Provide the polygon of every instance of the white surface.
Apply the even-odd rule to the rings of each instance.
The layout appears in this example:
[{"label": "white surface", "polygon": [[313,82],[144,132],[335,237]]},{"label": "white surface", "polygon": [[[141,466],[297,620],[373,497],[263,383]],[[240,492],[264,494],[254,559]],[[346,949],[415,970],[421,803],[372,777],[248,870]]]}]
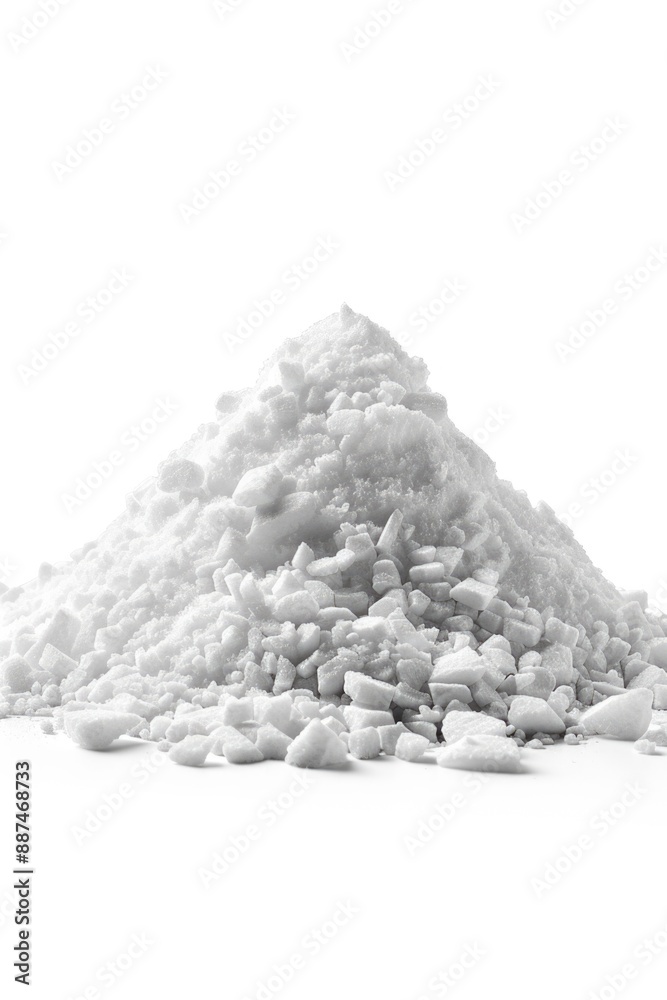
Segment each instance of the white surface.
[{"label": "white surface", "polygon": [[[428,989],[429,979],[452,966],[466,946],[480,945],[486,952],[456,987],[456,997],[523,996],[586,998],[629,960],[641,971],[623,995],[639,1000],[658,997],[664,983],[664,957],[647,963],[632,951],[667,926],[667,914],[659,886],[664,854],[666,750],[651,758],[635,753],[631,744],[594,739],[585,745],[524,752],[526,774],[487,776],[388,759],[351,763],[344,772],[304,772],[275,761],[243,767],[216,761],[202,769],[179,767],[166,761],[148,781],[137,776],[155,747],[130,741],[102,754],[80,750],[63,737],[46,737],[28,719],[0,722],[0,757],[6,779],[16,759],[30,758],[33,767],[35,1000],[75,998],[95,982],[96,970],[125,950],[132,933],[145,933],[154,943],[112,988],[100,988],[100,997],[129,1000],[142,996],[256,997],[257,983],[299,951],[307,964],[278,995],[297,998],[380,997],[395,1000],[443,995]],[[229,871],[205,890],[196,871],[252,824],[262,835]],[[101,829],[78,846],[72,831],[125,783],[134,791]],[[301,941],[349,900],[360,910],[316,956]],[[583,856],[553,887],[539,893],[532,884],[584,835],[591,841]],[[455,814],[424,848],[409,850],[405,838],[418,835],[421,821],[431,821],[440,803]],[[274,799],[305,775],[313,782],[273,825],[262,820]],[[11,861],[7,779],[0,817],[3,880]],[[0,934],[4,956],[13,933],[3,889]],[[620,805],[627,786],[643,791]],[[605,809],[617,814],[614,821],[601,818]],[[14,985],[3,996],[23,995]]]},{"label": "white surface", "polygon": [[[0,559],[12,583],[31,577],[42,559],[56,560],[100,532],[122,507],[124,496],[204,420],[222,389],[247,384],[276,343],[338,308],[342,300],[394,331],[410,330],[412,351],[425,357],[435,374],[431,386],[447,395],[453,420],[484,443],[505,477],[562,513],[592,478],[607,470],[610,488],[589,487],[574,527],[593,558],[621,587],[644,586],[667,601],[667,539],[658,529],[664,510],[663,420],[665,266],[565,364],[557,357],[554,344],[613,292],[613,284],[667,238],[663,96],[667,77],[662,10],[653,0],[589,0],[553,28],[546,15],[560,0],[414,0],[348,65],[340,48],[383,2],[361,4],[352,0],[244,0],[221,18],[210,0],[105,0],[69,3],[16,54],[7,36],[38,8],[38,0],[4,0],[0,21],[4,48],[0,126],[7,150],[0,167],[4,200],[0,209],[3,353],[0,394],[3,427],[0,461],[15,488],[4,493]],[[177,207],[283,105],[297,118],[194,223],[184,225]],[[120,266],[136,278],[52,365],[26,386],[16,369]],[[493,75],[501,86],[402,188],[391,193],[383,175],[486,75]],[[567,165],[570,154],[599,135],[607,116],[618,116],[628,127],[528,232],[518,237],[509,218]],[[141,79],[147,66],[160,66],[170,75],[70,177],[57,181],[51,165]],[[276,287],[290,294],[254,337],[231,356],[220,337]],[[124,461],[84,505],[68,514],[61,496],[119,446]],[[330,233],[341,245],[296,292],[280,277]],[[456,278],[468,287],[423,333],[409,319]],[[137,449],[122,437],[153,410],[159,396],[181,404]],[[617,449],[627,449],[637,461],[611,469]]]}]

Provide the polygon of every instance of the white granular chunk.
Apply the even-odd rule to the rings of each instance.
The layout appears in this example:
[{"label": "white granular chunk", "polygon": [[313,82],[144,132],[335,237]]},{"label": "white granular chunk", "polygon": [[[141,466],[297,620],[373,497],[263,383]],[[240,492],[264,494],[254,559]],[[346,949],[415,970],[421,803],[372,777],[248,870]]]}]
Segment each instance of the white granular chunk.
[{"label": "white granular chunk", "polygon": [[244,507],[252,507],[271,503],[280,496],[283,479],[282,474],[274,463],[248,470],[242,477],[232,494],[232,498],[237,505]]},{"label": "white granular chunk", "polygon": [[441,767],[482,771],[515,773],[521,770],[521,761],[519,748],[513,740],[503,736],[481,734],[465,736],[438,752],[437,762]]},{"label": "white granular chunk", "polygon": [[288,764],[306,768],[319,768],[340,766],[347,761],[347,752],[345,746],[338,736],[328,728],[318,719],[312,719],[301,734],[295,738],[289,747],[285,758]]},{"label": "white granular chunk", "polygon": [[110,746],[117,738],[128,733],[142,722],[141,717],[130,713],[119,713],[103,710],[82,710],[65,714],[65,729],[68,735],[79,745],[85,749],[94,750],[103,750]]},{"label": "white granular chunk", "polygon": [[442,724],[442,734],[447,744],[451,744],[469,735],[486,735],[505,736],[506,724],[500,719],[482,713],[458,711],[454,710],[447,714]]},{"label": "white granular chunk", "polygon": [[379,756],[381,750],[381,746],[378,728],[368,727],[367,728],[356,730],[349,734],[348,747],[350,755],[358,759],[371,759]]},{"label": "white granular chunk", "polygon": [[400,759],[405,761],[414,762],[421,760],[425,751],[430,747],[430,741],[425,737],[417,734],[405,733],[400,735],[396,744],[395,752],[395,756]]},{"label": "white granular chunk", "polygon": [[201,735],[188,735],[180,742],[172,746],[169,752],[169,758],[177,764],[188,766],[203,766],[210,751],[211,747],[211,739]]},{"label": "white granular chunk", "polygon": [[509,710],[508,720],[512,725],[528,734],[532,734],[540,732],[560,734],[565,732],[565,725],[563,721],[549,704],[544,700],[538,697],[520,695],[513,698]]},{"label": "white granular chunk", "polygon": [[652,718],[652,691],[640,688],[613,696],[587,710],[582,717],[581,722],[587,734],[611,736],[621,740],[638,740],[647,730]]}]

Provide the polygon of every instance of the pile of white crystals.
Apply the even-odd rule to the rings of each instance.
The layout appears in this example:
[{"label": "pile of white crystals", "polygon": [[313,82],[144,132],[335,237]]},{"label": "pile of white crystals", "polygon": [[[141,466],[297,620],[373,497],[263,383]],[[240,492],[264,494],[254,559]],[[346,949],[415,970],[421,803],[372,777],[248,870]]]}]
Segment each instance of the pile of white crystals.
[{"label": "pile of white crystals", "polygon": [[122,735],[153,741],[179,764],[202,765],[210,753],[239,764],[279,758],[297,766],[326,767],[385,754],[416,762],[433,752],[442,766],[519,771],[524,747],[540,748],[559,740],[574,744],[595,733],[638,741],[641,753],[667,745],[667,728],[651,710],[667,709],[667,616],[648,609],[644,592],[622,594],[595,568],[571,532],[546,505],[532,506],[525,494],[498,478],[491,458],[449,420],[445,398],[428,387],[424,361],[407,355],[386,331],[346,307],[280,346],[252,389],[222,394],[215,418],[161,464],[156,479],[128,497],[127,509],[102,535],[59,565],[41,565],[36,581],[3,592],[0,601],[0,716],[41,716],[44,731],[64,731],[83,748],[104,749]]}]

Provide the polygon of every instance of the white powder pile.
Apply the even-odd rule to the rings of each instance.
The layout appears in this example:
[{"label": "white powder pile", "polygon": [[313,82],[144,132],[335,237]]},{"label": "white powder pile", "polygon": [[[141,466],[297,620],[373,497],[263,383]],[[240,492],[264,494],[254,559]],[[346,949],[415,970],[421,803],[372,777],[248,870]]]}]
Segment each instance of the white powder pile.
[{"label": "white powder pile", "polygon": [[[387,332],[345,307],[278,349],[251,390],[226,393],[218,400],[216,417],[162,464],[155,480],[129,497],[125,513],[63,565],[43,565],[35,582],[3,592],[0,605],[0,715],[54,716],[43,728],[63,730],[82,747],[102,750],[123,734],[155,741],[179,764],[201,765],[211,752],[239,764],[279,758],[297,766],[326,767],[388,753],[413,762],[436,748],[442,766],[517,771],[521,746],[540,748],[561,738],[571,744],[594,732],[639,741],[651,724],[652,708],[667,709],[667,617],[647,609],[645,594],[622,594],[595,568],[571,533],[545,504],[534,509],[525,495],[498,478],[490,458],[449,420],[445,397],[429,389],[425,364],[405,353]],[[659,724],[648,731],[649,743],[665,745],[667,734]]]}]

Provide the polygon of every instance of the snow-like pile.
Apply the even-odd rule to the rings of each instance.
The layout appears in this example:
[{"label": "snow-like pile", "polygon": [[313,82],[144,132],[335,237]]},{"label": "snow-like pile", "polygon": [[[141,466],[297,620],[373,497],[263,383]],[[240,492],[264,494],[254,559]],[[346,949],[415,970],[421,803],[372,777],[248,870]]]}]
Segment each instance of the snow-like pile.
[{"label": "snow-like pile", "polygon": [[588,730],[580,710],[631,688],[643,694],[619,699],[616,715],[667,707],[667,617],[646,609],[645,594],[621,595],[593,565],[571,533],[545,504],[534,509],[525,495],[497,477],[490,458],[450,421],[444,397],[428,388],[425,363],[407,355],[385,331],[345,307],[277,350],[253,389],[221,395],[216,417],[162,464],[155,479],[128,498],[127,509],[96,542],[88,543],[61,566],[42,565],[37,580],[0,598],[0,715],[51,715],[83,746],[102,748],[123,732],[157,741],[180,763],[202,763],[210,751],[238,763],[277,757],[302,766],[324,766],[387,753],[414,760],[444,740],[452,746],[441,756],[444,766],[487,766],[515,770],[517,745],[581,740]]}]

